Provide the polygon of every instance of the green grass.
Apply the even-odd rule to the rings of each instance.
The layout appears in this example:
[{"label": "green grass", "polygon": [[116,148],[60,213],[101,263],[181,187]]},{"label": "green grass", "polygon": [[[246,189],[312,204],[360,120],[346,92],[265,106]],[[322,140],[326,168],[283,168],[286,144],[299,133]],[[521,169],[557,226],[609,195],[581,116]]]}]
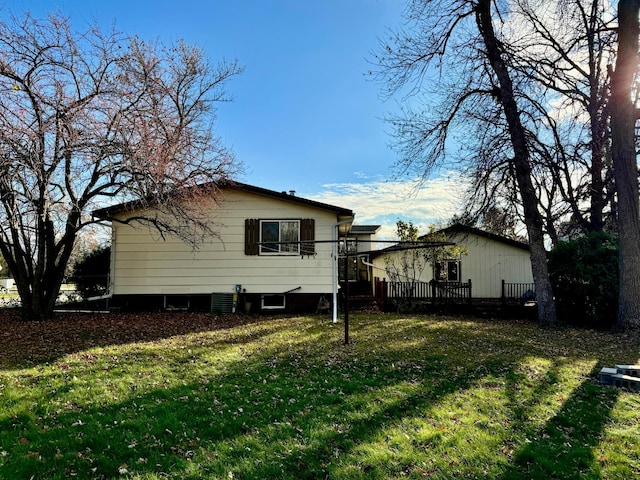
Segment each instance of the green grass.
[{"label": "green grass", "polygon": [[599,385],[596,374],[602,366],[639,362],[638,338],[576,329],[544,330],[525,322],[434,317],[360,314],[351,317],[350,345],[343,345],[342,327],[316,317],[276,318],[219,324],[211,317],[186,315],[131,317],[116,321],[113,317],[71,317],[46,324],[0,323],[0,479],[132,478],[137,479],[358,479],[545,478],[626,479],[640,476],[640,395]]}]

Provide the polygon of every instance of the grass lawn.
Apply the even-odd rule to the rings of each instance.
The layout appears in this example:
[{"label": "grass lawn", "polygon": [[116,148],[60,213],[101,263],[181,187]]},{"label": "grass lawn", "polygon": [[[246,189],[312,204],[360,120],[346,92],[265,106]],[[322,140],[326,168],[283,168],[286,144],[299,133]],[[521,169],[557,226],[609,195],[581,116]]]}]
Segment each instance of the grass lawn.
[{"label": "grass lawn", "polygon": [[21,323],[6,312],[0,314],[0,479],[132,478],[137,479],[438,479],[471,478],[511,479],[582,478],[628,479],[640,476],[640,394],[599,385],[596,374],[602,366],[639,362],[639,338],[573,329],[543,330],[528,322],[423,316],[363,314],[351,315],[350,345],[343,345],[342,326],[319,317],[223,318],[197,314],[66,316],[44,323]]}]

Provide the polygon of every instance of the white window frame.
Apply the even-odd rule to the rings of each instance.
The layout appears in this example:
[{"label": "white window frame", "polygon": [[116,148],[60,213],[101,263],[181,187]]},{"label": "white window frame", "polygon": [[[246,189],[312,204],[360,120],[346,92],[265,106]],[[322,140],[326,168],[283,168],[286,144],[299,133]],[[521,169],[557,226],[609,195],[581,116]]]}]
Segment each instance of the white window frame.
[{"label": "white window frame", "polygon": [[[298,219],[261,219],[259,222],[259,233],[260,237],[259,254],[268,256],[279,255],[288,255],[295,256],[300,255],[300,241],[301,221]],[[278,238],[277,242],[282,242],[282,232],[281,223],[295,223],[297,226],[297,238],[294,240],[287,240],[298,242],[294,244],[278,244],[274,246],[279,250],[275,251],[265,251],[265,247],[269,244],[269,241],[263,239],[263,223],[278,223]],[[285,251],[287,249],[291,249],[291,251]]]},{"label": "white window frame", "polygon": [[[261,309],[266,310],[275,310],[277,309],[281,310],[286,308],[286,294],[265,294],[261,296]],[[267,298],[272,299],[281,298],[282,301],[281,304],[277,304],[269,302],[268,304],[265,304],[265,299]]]}]

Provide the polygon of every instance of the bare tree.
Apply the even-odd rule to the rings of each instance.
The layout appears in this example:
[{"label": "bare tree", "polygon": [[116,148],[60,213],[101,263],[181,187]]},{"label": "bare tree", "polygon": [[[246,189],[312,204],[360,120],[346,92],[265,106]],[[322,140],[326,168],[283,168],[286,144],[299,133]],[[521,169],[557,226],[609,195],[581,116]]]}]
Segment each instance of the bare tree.
[{"label": "bare tree", "polygon": [[551,284],[549,279],[543,233],[543,220],[538,208],[538,197],[533,186],[529,144],[527,140],[527,132],[522,123],[511,76],[506,63],[507,53],[495,33],[492,14],[492,0],[478,0],[475,10],[477,23],[486,49],[486,54],[499,85],[499,97],[508,126],[513,153],[512,161],[517,184],[521,197],[531,254],[532,271],[535,285],[538,310],[538,321],[542,326],[556,322],[556,315]]},{"label": "bare tree", "polygon": [[[510,0],[507,5],[506,21],[500,24],[501,46],[508,51],[506,58],[517,88],[518,102],[523,126],[527,129],[534,188],[537,195],[545,233],[554,245],[560,239],[611,226],[615,210],[613,172],[611,166],[609,124],[609,77],[606,66],[615,55],[615,31],[611,6],[602,0],[562,0],[558,2],[541,2],[526,0]],[[500,205],[523,217],[519,198],[513,195],[516,183],[509,168],[509,157],[502,152],[501,145],[508,144],[504,127],[492,111],[477,112],[475,119],[487,125],[501,125],[477,132],[480,148],[472,144],[466,154],[472,161],[467,172],[473,183],[466,209],[473,216],[482,215],[498,198]]]},{"label": "bare tree", "polygon": [[401,155],[400,167],[406,169],[418,167],[426,177],[445,157],[450,136],[469,131],[469,124],[476,125],[478,136],[471,142],[500,160],[489,163],[493,178],[498,167],[505,170],[519,193],[523,216],[531,249],[531,259],[538,303],[538,322],[543,325],[555,322],[556,318],[552,291],[548,276],[543,231],[543,220],[538,208],[539,200],[532,180],[533,172],[530,142],[531,131],[525,128],[518,103],[519,93],[515,86],[509,64],[510,53],[496,33],[493,22],[502,18],[493,9],[491,0],[415,0],[409,4],[407,19],[414,28],[411,32],[398,32],[389,43],[383,45],[383,52],[376,58],[381,68],[380,75],[392,94],[412,84],[408,94],[417,93],[429,79],[430,67],[437,67],[439,74],[436,85],[447,90],[441,110],[423,111],[407,109],[406,116],[393,119]]},{"label": "bare tree", "polygon": [[536,176],[548,211],[550,236],[562,223],[581,232],[602,230],[605,225],[605,216],[613,199],[613,185],[610,155],[609,110],[610,81],[607,66],[615,56],[616,30],[613,25],[614,13],[609,2],[602,0],[562,0],[558,2],[533,2],[529,0],[514,0],[512,14],[517,20],[518,29],[511,34],[512,39],[507,46],[516,60],[513,64],[520,75],[535,82],[541,91],[537,112],[545,133],[538,135],[537,157],[542,163],[545,174]]},{"label": "bare tree", "polygon": [[[106,35],[93,26],[83,33],[73,31],[67,18],[52,16],[42,22],[27,16],[0,25],[0,87],[5,91],[0,100],[0,250],[14,276],[26,318],[41,319],[50,316],[78,233],[96,221],[89,213],[95,209],[116,201],[140,199],[138,206],[155,205],[159,215],[145,219],[162,231],[181,235],[185,240],[194,239],[181,228],[196,222],[203,233],[213,229],[191,206],[216,191],[217,182],[227,179],[239,167],[232,155],[212,132],[216,102],[227,100],[224,84],[241,70],[235,62],[210,65],[200,49],[179,42],[169,48],[112,32]],[[181,201],[181,195],[189,195],[189,201]]]},{"label": "bare tree", "polygon": [[613,162],[618,200],[619,258],[620,287],[617,325],[620,329],[640,327],[640,219],[638,175],[635,130],[638,113],[631,93],[637,89],[638,64],[639,60],[638,52],[640,0],[620,0],[618,6],[619,33],[618,38],[618,54],[614,71],[612,75],[612,114],[611,121]]},{"label": "bare tree", "polygon": [[[416,248],[407,248],[403,250],[400,249],[392,254],[385,257],[385,267],[388,278],[392,281],[397,282],[405,282],[409,284],[420,281],[422,274],[428,263],[426,249]],[[396,223],[396,234],[400,241],[399,245],[403,247],[417,247],[419,240],[418,228],[411,221],[405,222],[399,219]],[[402,297],[411,298],[410,292],[406,292]]]}]

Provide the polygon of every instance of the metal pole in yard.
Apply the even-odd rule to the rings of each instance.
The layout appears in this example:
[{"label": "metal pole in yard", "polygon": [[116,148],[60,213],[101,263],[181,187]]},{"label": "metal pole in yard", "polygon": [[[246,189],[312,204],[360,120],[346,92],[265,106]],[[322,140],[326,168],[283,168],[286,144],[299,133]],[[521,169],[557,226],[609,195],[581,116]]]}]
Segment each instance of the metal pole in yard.
[{"label": "metal pole in yard", "polygon": [[[349,298],[350,294],[349,287],[349,262],[349,256],[347,253],[345,248],[344,266],[345,276],[345,281],[344,314],[344,344],[347,345],[349,344]],[[346,245],[346,239],[345,241],[345,247]]]}]

